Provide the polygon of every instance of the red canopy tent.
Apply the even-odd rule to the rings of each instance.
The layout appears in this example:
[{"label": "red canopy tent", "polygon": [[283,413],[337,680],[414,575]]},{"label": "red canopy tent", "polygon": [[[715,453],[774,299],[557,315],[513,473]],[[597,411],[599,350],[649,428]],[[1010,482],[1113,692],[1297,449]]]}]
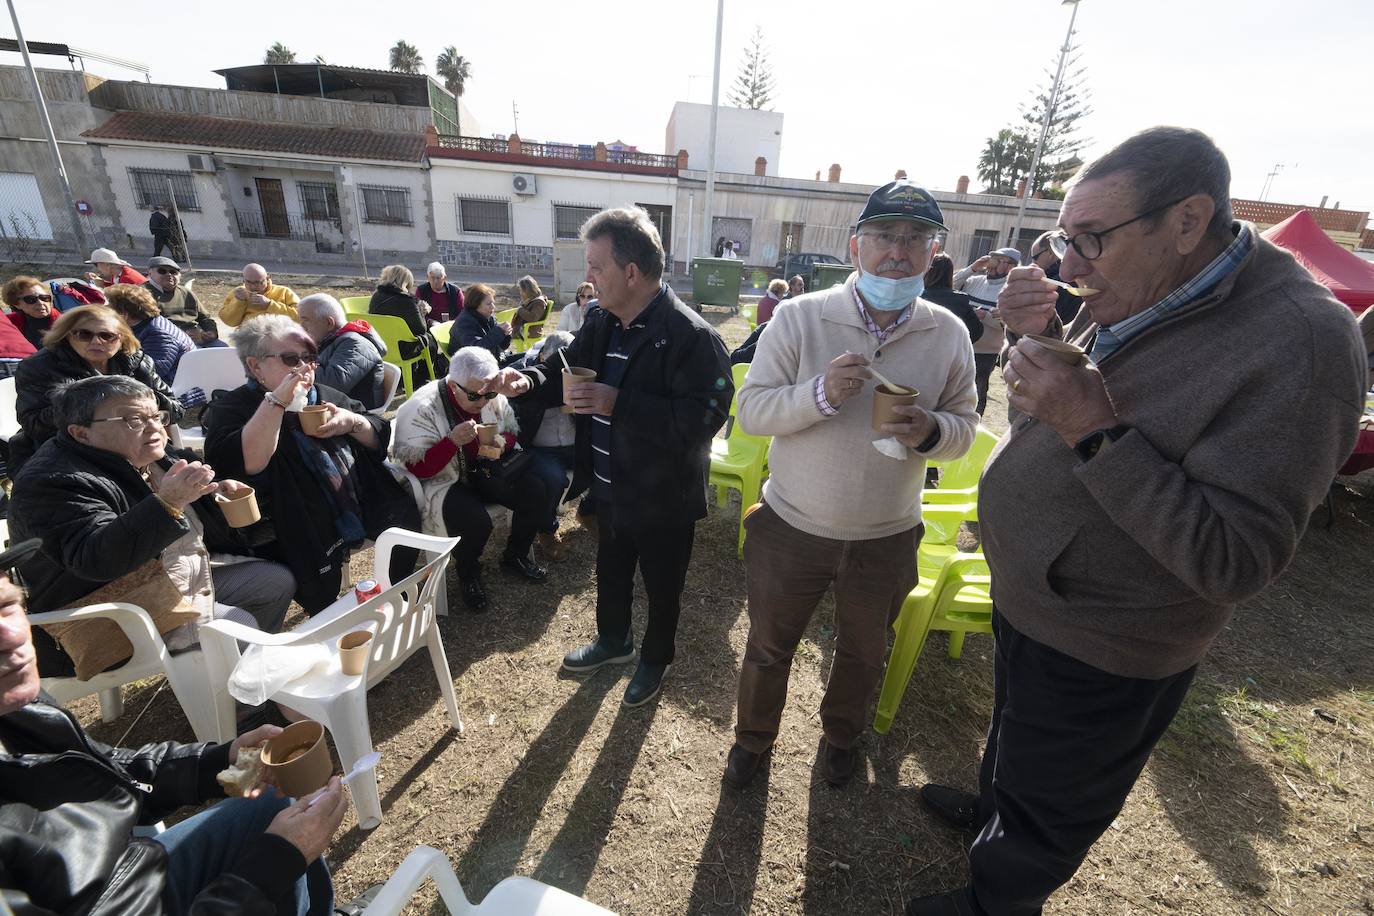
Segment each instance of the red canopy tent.
[{"label": "red canopy tent", "polygon": [[1290,217],[1264,231],[1261,236],[1277,245],[1286,249],[1340,300],[1358,314],[1374,303],[1374,264],[1366,261],[1343,248],[1327,236],[1307,210],[1301,210]]}]

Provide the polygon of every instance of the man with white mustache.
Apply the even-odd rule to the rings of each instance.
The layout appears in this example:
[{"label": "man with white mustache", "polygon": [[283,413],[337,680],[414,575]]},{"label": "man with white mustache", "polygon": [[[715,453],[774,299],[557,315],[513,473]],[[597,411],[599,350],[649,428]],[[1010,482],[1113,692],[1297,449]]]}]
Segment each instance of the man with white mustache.
[{"label": "man with white mustache", "polygon": [[[920,299],[943,216],[928,191],[901,179],[872,193],[849,244],[856,270],[843,285],[780,302],[759,342],[753,363],[738,396],[738,422],[746,433],[773,437],[762,504],[746,517],[744,554],[751,625],[739,685],[735,744],[729,755],[724,779],[738,788],[750,782],[774,744],[783,710],[792,658],[819,600],[834,585],[836,650],[820,714],[824,738],[819,757],[824,778],[836,788],[852,780],[871,696],[882,673],[889,629],[917,578],[916,553],[922,534],[920,508],[926,461],[958,459],[971,446],[976,428],[974,364],[967,328],[952,312]],[[876,374],[917,392],[916,403],[895,408],[905,420],[873,429],[874,382]]]}]

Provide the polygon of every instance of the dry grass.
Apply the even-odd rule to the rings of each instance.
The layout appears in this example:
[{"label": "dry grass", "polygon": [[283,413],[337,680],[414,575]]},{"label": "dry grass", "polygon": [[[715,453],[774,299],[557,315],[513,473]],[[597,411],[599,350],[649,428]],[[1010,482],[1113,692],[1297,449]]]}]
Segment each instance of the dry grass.
[{"label": "dry grass", "polygon": [[[415,844],[428,843],[446,852],[471,896],[478,899],[509,873],[530,874],[626,914],[900,914],[903,898],[963,883],[966,837],[935,822],[917,804],[916,789],[928,779],[972,786],[992,694],[988,637],[970,636],[962,662],[949,661],[938,633],[922,657],[890,735],[866,739],[866,769],[848,790],[831,791],[813,770],[820,729],[816,714],[834,641],[829,600],[816,615],[797,658],[780,741],[770,771],[745,793],[723,789],[720,777],[730,742],[736,674],[747,630],[742,567],[735,555],[738,502],[702,521],[684,599],[678,658],[658,703],[630,711],[619,705],[629,666],[576,680],[558,673],[561,654],[594,632],[593,540],[574,529],[572,556],[537,587],[489,572],[493,608],[483,617],[457,611],[440,623],[467,730],[451,731],[428,664],[421,654],[370,694],[369,703],[386,816],[377,831],[360,833],[350,815],[330,854],[342,900],[384,878]],[[1073,881],[1050,901],[1051,913],[1361,913],[1374,911],[1374,653],[1365,576],[1374,543],[1374,508],[1367,488],[1336,493],[1336,527],[1309,531],[1290,571],[1264,595],[1240,609],[1198,675],[1196,687],[1119,818]],[[190,729],[165,690],[128,740],[191,739]],[[125,720],[100,726],[93,701],[80,704],[79,713],[101,739],[119,738],[157,685],[130,688]],[[744,337],[742,321],[717,313],[710,316],[733,342]],[[995,427],[1006,411],[997,379],[987,421]],[[430,895],[409,912],[440,912]],[[371,558],[359,556],[354,569],[361,575]]]}]

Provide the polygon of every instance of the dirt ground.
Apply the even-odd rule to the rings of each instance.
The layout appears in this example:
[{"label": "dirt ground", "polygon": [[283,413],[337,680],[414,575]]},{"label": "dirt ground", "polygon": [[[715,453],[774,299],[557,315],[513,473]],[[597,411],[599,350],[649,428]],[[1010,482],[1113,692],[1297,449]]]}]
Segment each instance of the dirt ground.
[{"label": "dirt ground", "polygon": [[[417,843],[444,850],[473,900],[510,874],[530,875],[626,914],[898,914],[906,897],[964,883],[967,837],[934,821],[918,804],[917,788],[928,779],[972,787],[991,700],[990,637],[970,636],[961,661],[947,659],[943,634],[933,634],[888,736],[867,735],[864,769],[847,790],[829,789],[814,767],[820,732],[817,711],[834,643],[829,599],[816,614],[795,663],[781,737],[770,768],[744,793],[723,787],[721,773],[730,743],[736,678],[747,629],[742,566],[735,553],[738,496],[699,524],[674,665],[657,702],[633,711],[620,704],[630,665],[576,679],[559,673],[560,656],[594,634],[594,541],[565,513],[572,554],[538,587],[511,580],[489,563],[490,611],[479,616],[462,611],[453,580],[452,615],[439,621],[466,729],[452,730],[423,652],[368,695],[385,815],[380,828],[364,834],[350,815],[329,853],[341,901],[384,879]],[[1310,528],[1292,567],[1272,588],[1240,609],[1201,669],[1190,697],[1119,817],[1071,883],[1051,899],[1047,912],[1066,914],[1346,914],[1374,912],[1374,648],[1366,584],[1374,538],[1374,488],[1366,476],[1334,490],[1334,526]],[[173,698],[154,681],[126,688],[126,716],[101,725],[93,698],[77,710],[101,740],[137,742],[193,737]],[[707,310],[731,344],[746,335],[742,319]],[[986,423],[1001,429],[1006,405],[996,377]],[[407,912],[444,912],[429,887]],[[370,570],[370,555],[353,563],[357,579]]]}]

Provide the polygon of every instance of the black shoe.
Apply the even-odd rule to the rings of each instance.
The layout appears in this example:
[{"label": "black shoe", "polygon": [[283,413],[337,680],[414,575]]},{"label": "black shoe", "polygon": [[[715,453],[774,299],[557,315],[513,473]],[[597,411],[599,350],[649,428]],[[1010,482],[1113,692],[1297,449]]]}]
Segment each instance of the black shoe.
[{"label": "black shoe", "polygon": [[856,770],[857,752],[852,748],[839,748],[832,745],[827,741],[823,742],[821,751],[823,776],[828,784],[837,788],[847,785],[852,779]]},{"label": "black shoe", "polygon": [[635,650],[632,641],[616,647],[598,640],[570,651],[562,659],[562,666],[565,670],[576,673],[587,673],[593,671],[606,664],[615,664],[627,662],[634,658]]},{"label": "black shoe", "polygon": [[488,605],[488,597],[480,576],[474,576],[472,579],[461,579],[461,593],[463,602],[469,611],[477,613],[485,611]]},{"label": "black shoe", "polygon": [[954,788],[937,784],[924,784],[920,790],[920,798],[928,809],[948,824],[966,830],[972,830],[976,826],[979,804],[979,796]]},{"label": "black shoe", "polygon": [[953,891],[911,899],[906,904],[904,910],[905,916],[984,916],[985,912],[974,900],[971,888],[966,887]]},{"label": "black shoe", "polygon": [[628,707],[638,707],[650,701],[660,692],[663,676],[669,666],[648,664],[641,659],[624,695],[623,704]]},{"label": "black shoe", "polygon": [[743,789],[750,783],[771,751],[771,748],[761,753],[756,753],[749,751],[737,743],[732,746],[729,752],[723,778],[728,783],[737,789]]},{"label": "black shoe", "polygon": [[500,563],[501,568],[506,571],[532,582],[544,582],[547,577],[547,571],[526,555],[525,557],[503,557]]}]

